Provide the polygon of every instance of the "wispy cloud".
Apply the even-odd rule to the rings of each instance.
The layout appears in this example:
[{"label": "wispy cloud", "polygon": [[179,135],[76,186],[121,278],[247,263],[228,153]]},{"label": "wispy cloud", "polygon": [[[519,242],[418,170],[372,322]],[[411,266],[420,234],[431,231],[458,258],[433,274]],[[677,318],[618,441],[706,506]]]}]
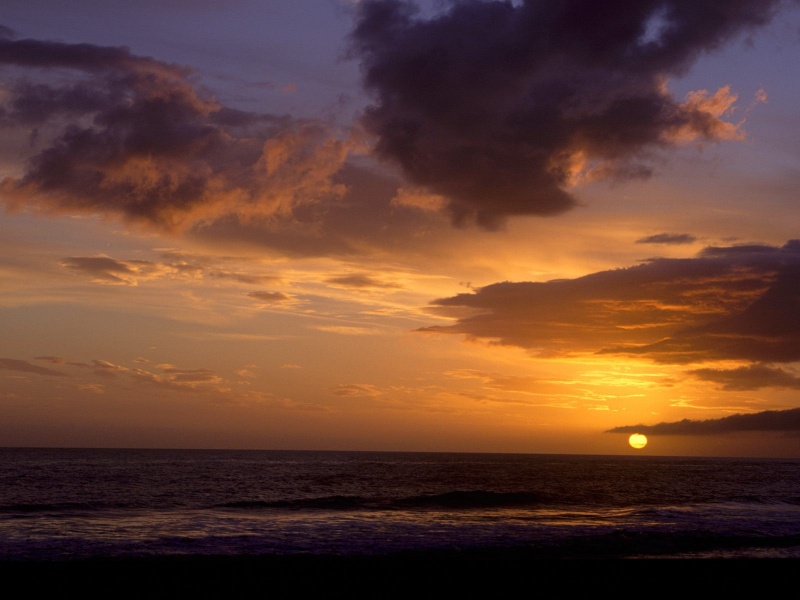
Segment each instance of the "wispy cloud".
[{"label": "wispy cloud", "polygon": [[5,370],[29,373],[39,375],[62,377],[69,377],[66,373],[32,364],[24,360],[5,358],[0,358],[0,370]]},{"label": "wispy cloud", "polygon": [[385,282],[363,273],[356,273],[327,278],[325,282],[339,286],[357,288],[400,288],[398,284],[390,282]]},{"label": "wispy cloud", "polygon": [[183,256],[166,254],[163,257],[173,260],[153,261],[134,259],[118,259],[106,255],[66,257],[60,263],[63,268],[89,277],[92,283],[116,285],[137,286],[142,282],[166,278],[171,279],[194,280],[213,279],[228,280],[246,285],[260,285],[277,283],[281,281],[279,276],[244,272],[226,269],[213,263],[220,261],[204,257],[209,264],[203,264],[199,258],[188,262]]},{"label": "wispy cloud", "polygon": [[328,326],[323,325],[314,327],[315,330],[334,334],[354,336],[375,335],[381,333],[381,330],[374,328],[354,326],[344,326],[332,325]]},{"label": "wispy cloud", "polygon": [[689,234],[671,233],[660,233],[641,238],[636,240],[636,243],[641,244],[660,244],[677,245],[690,244],[696,242],[697,238],[694,236]]},{"label": "wispy cloud", "polygon": [[377,386],[370,384],[342,384],[335,387],[331,390],[334,395],[342,397],[354,397],[375,398],[383,396],[385,392]]},{"label": "wispy cloud", "polygon": [[280,292],[260,291],[256,291],[246,294],[250,297],[266,305],[284,303],[292,299],[290,298],[292,297]]},{"label": "wispy cloud", "polygon": [[94,257],[67,257],[61,263],[61,267],[90,276],[92,282],[119,285],[137,286],[140,280],[154,279],[169,274],[177,272],[169,266],[142,260],[119,260],[106,256],[96,256]]}]

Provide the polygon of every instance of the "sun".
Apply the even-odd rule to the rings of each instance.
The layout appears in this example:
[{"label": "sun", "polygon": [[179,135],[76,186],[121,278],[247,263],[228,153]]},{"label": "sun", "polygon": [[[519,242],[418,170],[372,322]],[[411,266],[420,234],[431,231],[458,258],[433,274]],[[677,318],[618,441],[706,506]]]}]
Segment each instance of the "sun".
[{"label": "sun", "polygon": [[642,449],[647,445],[648,441],[646,436],[638,433],[633,433],[629,438],[629,442],[630,446],[636,449]]}]

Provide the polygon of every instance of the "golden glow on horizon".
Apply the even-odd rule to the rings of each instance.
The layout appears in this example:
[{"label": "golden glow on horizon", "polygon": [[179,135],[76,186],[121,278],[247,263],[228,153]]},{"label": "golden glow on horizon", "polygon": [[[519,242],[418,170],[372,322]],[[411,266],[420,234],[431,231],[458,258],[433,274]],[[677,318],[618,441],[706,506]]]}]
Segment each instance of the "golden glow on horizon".
[{"label": "golden glow on horizon", "polygon": [[635,433],[630,436],[628,441],[631,447],[635,449],[642,449],[647,445],[648,441],[645,435],[636,433]]}]

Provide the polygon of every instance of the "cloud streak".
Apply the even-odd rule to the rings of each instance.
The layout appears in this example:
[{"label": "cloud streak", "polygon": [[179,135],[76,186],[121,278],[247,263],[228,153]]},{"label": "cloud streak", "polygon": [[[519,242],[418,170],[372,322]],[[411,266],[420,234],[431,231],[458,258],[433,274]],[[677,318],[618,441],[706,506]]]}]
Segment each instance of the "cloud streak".
[{"label": "cloud streak", "polygon": [[39,375],[63,377],[68,377],[68,375],[62,372],[32,364],[26,361],[18,359],[0,358],[0,370],[7,370],[34,374]]},{"label": "cloud streak", "polygon": [[207,257],[193,257],[176,253],[165,252],[163,256],[164,261],[152,261],[136,259],[117,259],[106,255],[66,257],[59,263],[63,268],[89,277],[91,283],[115,285],[137,286],[141,282],[166,278],[194,280],[201,280],[205,278],[229,280],[246,285],[260,285],[281,282],[278,276],[247,273],[228,270],[214,266],[214,260]]},{"label": "cloud streak", "polygon": [[384,282],[366,274],[360,273],[332,277],[325,280],[328,283],[348,288],[399,288],[399,284],[388,282]]},{"label": "cloud streak", "polygon": [[408,180],[448,199],[450,212],[456,223],[472,219],[490,229],[510,215],[556,215],[577,205],[570,189],[576,182],[601,178],[623,179],[649,176],[648,159],[653,152],[680,142],[736,140],[744,136],[739,123],[727,121],[737,96],[728,88],[694,91],[681,103],[666,88],[668,78],[684,74],[702,53],[715,50],[742,33],[767,23],[780,5],[779,0],[749,0],[724,4],[711,0],[621,0],[598,3],[527,0],[520,3],[473,0],[449,3],[447,9],[432,17],[420,17],[414,3],[400,0],[364,0],[358,4],[356,25],[350,37],[352,55],[361,61],[365,87],[376,97],[363,116],[363,124],[377,139],[377,155],[400,166]]},{"label": "cloud streak", "polygon": [[660,233],[635,240],[637,244],[656,244],[679,245],[694,243],[698,239],[694,236],[689,234],[667,233]]}]

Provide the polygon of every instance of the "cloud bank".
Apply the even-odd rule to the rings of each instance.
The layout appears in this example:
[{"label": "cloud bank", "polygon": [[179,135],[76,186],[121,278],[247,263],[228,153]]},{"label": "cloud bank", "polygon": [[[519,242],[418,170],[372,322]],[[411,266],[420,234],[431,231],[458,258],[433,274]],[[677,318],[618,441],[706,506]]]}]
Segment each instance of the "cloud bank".
[{"label": "cloud bank", "polygon": [[698,89],[681,102],[668,93],[667,79],[685,73],[701,53],[715,50],[738,35],[768,23],[780,4],[779,0],[742,0],[734,3],[711,0],[619,0],[604,2],[526,0],[521,2],[470,0],[448,3],[445,11],[428,18],[420,16],[414,3],[400,0],[364,0],[358,4],[356,25],[350,37],[352,55],[361,61],[365,86],[375,95],[375,103],[366,111],[362,124],[377,137],[376,154],[399,165],[409,180],[449,199],[449,210],[457,223],[473,218],[490,229],[510,215],[554,215],[574,207],[577,201],[568,189],[580,179],[644,177],[651,173],[645,159],[655,150],[683,141],[742,139],[740,125],[726,120],[737,97],[726,86],[713,93]]},{"label": "cloud bank", "polygon": [[780,247],[757,245],[707,248],[693,259],[655,259],[634,267],[596,273],[575,279],[544,282],[495,283],[475,291],[433,301],[431,309],[456,320],[453,325],[429,327],[420,331],[462,335],[501,344],[521,347],[541,356],[587,353],[642,357],[661,363],[685,364],[716,360],[736,360],[760,363],[800,361],[800,240],[793,240]]},{"label": "cloud bank", "polygon": [[760,389],[765,387],[795,389],[800,389],[800,378],[783,369],[761,364],[757,364],[731,369],[717,369],[707,368],[691,370],[688,373],[700,379],[713,382],[719,384],[724,391],[744,391]]},{"label": "cloud bank", "polygon": [[718,419],[700,420],[692,420],[686,419],[676,422],[666,422],[648,426],[644,425],[623,426],[610,429],[606,433],[641,433],[651,435],[708,435],[738,432],[767,431],[778,432],[800,431],[800,408],[778,411],[766,411],[749,414],[738,414]]}]

